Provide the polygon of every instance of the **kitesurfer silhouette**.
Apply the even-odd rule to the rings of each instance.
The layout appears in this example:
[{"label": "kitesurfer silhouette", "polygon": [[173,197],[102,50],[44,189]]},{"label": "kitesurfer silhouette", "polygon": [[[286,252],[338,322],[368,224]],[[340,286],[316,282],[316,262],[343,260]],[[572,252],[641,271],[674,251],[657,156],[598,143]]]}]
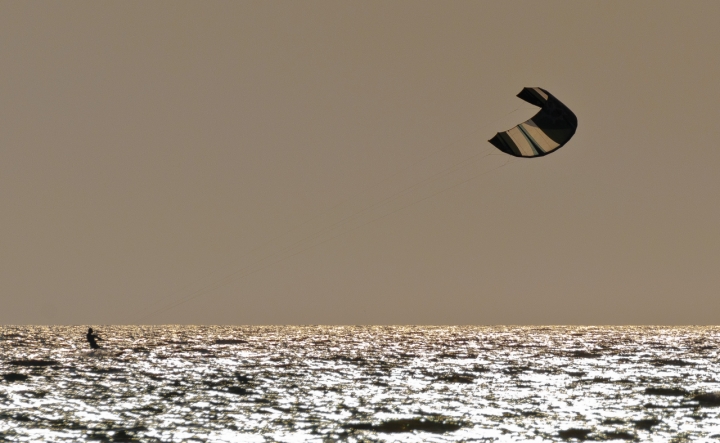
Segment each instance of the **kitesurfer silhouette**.
[{"label": "kitesurfer silhouette", "polygon": [[100,348],[98,344],[97,345],[96,340],[101,340],[99,336],[93,333],[93,329],[89,327],[86,337],[92,349],[98,349]]}]

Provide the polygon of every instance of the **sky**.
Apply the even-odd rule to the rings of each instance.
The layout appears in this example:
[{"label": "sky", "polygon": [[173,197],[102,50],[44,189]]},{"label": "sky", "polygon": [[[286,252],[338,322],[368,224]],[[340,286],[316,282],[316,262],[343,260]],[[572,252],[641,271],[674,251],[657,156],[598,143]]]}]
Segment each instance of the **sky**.
[{"label": "sky", "polygon": [[[526,324],[717,324],[720,313],[720,148],[720,26],[720,1],[605,1],[427,1],[67,2],[1,1],[0,14],[0,324],[470,324],[475,325]],[[575,112],[580,126],[569,144],[544,158],[516,159],[500,153],[486,140],[532,116],[538,109],[514,97],[524,87],[544,87]]]}]

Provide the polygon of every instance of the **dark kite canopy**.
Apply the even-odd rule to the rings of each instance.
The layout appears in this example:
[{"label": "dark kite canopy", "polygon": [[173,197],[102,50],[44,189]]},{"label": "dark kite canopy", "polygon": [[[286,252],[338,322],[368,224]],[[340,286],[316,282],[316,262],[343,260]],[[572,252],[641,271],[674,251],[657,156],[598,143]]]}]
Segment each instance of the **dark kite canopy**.
[{"label": "dark kite canopy", "polygon": [[489,142],[505,153],[518,157],[540,157],[555,151],[566,144],[576,132],[577,126],[577,118],[574,113],[550,93],[542,88],[525,88],[516,96],[542,109],[530,119],[506,131],[497,133]]}]

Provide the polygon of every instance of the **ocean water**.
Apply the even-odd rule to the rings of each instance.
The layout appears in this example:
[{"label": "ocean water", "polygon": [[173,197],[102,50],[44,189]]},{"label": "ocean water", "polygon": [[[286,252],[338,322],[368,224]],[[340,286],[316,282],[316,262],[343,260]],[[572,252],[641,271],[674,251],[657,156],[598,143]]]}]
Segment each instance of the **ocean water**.
[{"label": "ocean water", "polygon": [[720,440],[720,408],[718,358],[720,327],[334,327],[115,326],[95,327],[104,349],[91,352],[85,340],[86,327],[21,327],[0,327],[0,441],[74,442],[83,441],[202,442],[365,442],[580,441],[584,440],[681,442]]}]

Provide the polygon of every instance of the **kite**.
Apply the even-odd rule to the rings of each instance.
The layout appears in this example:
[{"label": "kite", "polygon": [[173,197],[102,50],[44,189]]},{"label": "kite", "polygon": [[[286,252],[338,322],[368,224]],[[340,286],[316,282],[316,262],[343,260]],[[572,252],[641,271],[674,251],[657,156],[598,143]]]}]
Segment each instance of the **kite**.
[{"label": "kite", "polygon": [[566,144],[575,134],[577,127],[577,118],[571,110],[546,90],[539,88],[525,88],[516,96],[527,102],[541,108],[539,112],[530,119],[506,131],[497,133],[489,142],[503,152],[518,157],[534,158],[544,156],[555,151]]}]

